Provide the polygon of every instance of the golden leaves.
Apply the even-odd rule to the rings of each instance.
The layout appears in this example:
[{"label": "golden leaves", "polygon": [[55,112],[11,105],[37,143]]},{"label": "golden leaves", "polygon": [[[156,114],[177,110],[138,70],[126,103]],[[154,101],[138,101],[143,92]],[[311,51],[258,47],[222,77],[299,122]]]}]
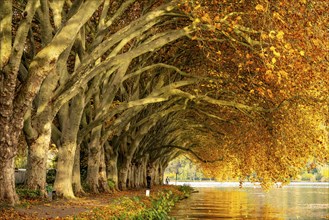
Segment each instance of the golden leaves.
[{"label": "golden leaves", "polygon": [[277,62],[276,58],[273,57],[271,61],[273,65],[274,64]]},{"label": "golden leaves", "polygon": [[278,73],[279,79],[283,79],[281,78],[287,79],[288,77],[288,73],[286,71],[282,70],[278,71]]},{"label": "golden leaves", "polygon": [[208,23],[212,23],[212,19],[210,17],[208,13],[205,13],[201,18],[201,20]]},{"label": "golden leaves", "polygon": [[274,30],[271,30],[268,35],[271,39],[274,39],[276,37],[275,32]]},{"label": "golden leaves", "polygon": [[284,32],[280,30],[277,34],[276,37],[278,40],[283,40]]},{"label": "golden leaves", "polygon": [[265,10],[263,6],[259,4],[257,4],[255,8],[256,10],[260,12],[264,12]]},{"label": "golden leaves", "polygon": [[283,19],[283,18],[278,12],[274,12],[273,14],[273,18],[274,18],[280,21],[284,24],[286,23]]}]

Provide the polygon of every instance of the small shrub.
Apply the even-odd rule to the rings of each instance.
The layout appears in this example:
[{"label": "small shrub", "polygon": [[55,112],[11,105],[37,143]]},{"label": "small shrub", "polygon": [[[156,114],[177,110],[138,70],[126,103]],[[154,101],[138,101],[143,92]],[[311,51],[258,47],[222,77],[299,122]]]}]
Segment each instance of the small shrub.
[{"label": "small shrub", "polygon": [[49,193],[53,191],[53,186],[48,184],[47,183],[46,188],[47,193]]},{"label": "small shrub", "polygon": [[[177,190],[178,189],[173,189],[174,193],[170,190],[165,190],[159,193],[153,197],[141,197],[137,196],[129,197],[122,197],[111,202],[108,206],[100,208],[96,208],[89,212],[82,213],[75,217],[75,219],[111,219],[122,220],[131,219],[135,220],[156,219],[167,220],[174,219],[169,216],[168,215],[171,209],[178,200],[182,198],[183,193]],[[186,192],[191,191],[192,188],[188,186],[179,187]]]},{"label": "small shrub", "polygon": [[314,175],[311,173],[306,173],[302,174],[302,179],[301,177],[302,181],[314,181],[315,179]]},{"label": "small shrub", "polygon": [[183,184],[185,185],[179,186],[178,190],[182,192],[184,196],[185,197],[189,197],[189,195],[195,190],[189,185]]},{"label": "small shrub", "polygon": [[56,169],[51,169],[47,171],[46,178],[46,183],[48,184],[52,184],[50,185],[54,184],[56,175]]},{"label": "small shrub", "polygon": [[16,189],[17,194],[18,194],[21,199],[35,199],[40,198],[41,195],[41,191],[39,190],[33,190],[21,188],[22,189]]},{"label": "small shrub", "polygon": [[317,173],[315,176],[316,181],[321,181],[322,177],[321,173]]},{"label": "small shrub", "polygon": [[161,192],[157,195],[157,199],[152,200],[152,204],[151,208],[146,209],[138,215],[134,216],[134,218],[132,218],[137,220],[150,219],[171,219],[171,218],[168,214],[173,206],[177,202],[179,198],[172,193],[171,191],[166,191],[168,192]]},{"label": "small shrub", "polygon": [[113,191],[115,190],[115,181],[111,180],[113,179],[108,179],[108,181],[107,181],[109,189]]}]

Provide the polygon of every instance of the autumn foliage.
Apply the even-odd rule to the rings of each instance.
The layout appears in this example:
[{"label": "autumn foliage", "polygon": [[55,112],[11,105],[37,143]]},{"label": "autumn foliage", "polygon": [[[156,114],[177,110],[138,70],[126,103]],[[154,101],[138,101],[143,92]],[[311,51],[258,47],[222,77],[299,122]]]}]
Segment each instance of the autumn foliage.
[{"label": "autumn foliage", "polygon": [[[239,177],[244,181],[246,176],[250,181],[260,181],[264,188],[269,188],[275,182],[288,182],[308,163],[326,163],[328,159],[328,105],[329,83],[328,40],[329,34],[325,25],[328,21],[328,4],[324,1],[279,1],[275,2],[269,1],[240,2],[234,5],[232,0],[221,3],[217,1],[199,1],[202,2],[186,9],[196,15],[194,21],[200,28],[192,38],[199,41],[199,46],[213,65],[209,72],[210,80],[199,88],[198,92],[210,94],[215,97],[223,97],[249,105],[262,107],[265,111],[253,112],[240,108],[236,110],[219,108],[218,113],[225,116],[217,127],[221,135],[217,143],[207,142],[197,152],[209,161],[219,159],[217,162],[204,164],[205,171],[212,175],[224,180],[230,177]],[[219,11],[226,14],[221,16],[217,13]],[[211,9],[207,3],[213,2]]]},{"label": "autumn foliage", "polygon": [[154,185],[162,184],[164,169],[172,159],[182,154],[188,154],[210,174],[224,180],[230,177],[260,181],[265,189],[279,181],[286,183],[307,164],[327,163],[329,154],[328,139],[329,102],[328,21],[329,2],[324,0],[271,1],[267,0],[244,1],[226,0],[188,0],[156,1],[135,0],[119,1],[44,1],[33,0],[29,1],[8,1],[0,5],[2,31],[1,40],[1,76],[0,125],[4,128],[0,133],[0,170],[0,200],[13,204],[18,202],[14,184],[14,160],[19,148],[28,149],[27,188],[40,191],[46,196],[46,176],[48,149],[55,149],[57,160],[57,170],[54,187],[61,197],[72,198],[87,191],[98,193],[146,186],[146,176],[150,175]]}]

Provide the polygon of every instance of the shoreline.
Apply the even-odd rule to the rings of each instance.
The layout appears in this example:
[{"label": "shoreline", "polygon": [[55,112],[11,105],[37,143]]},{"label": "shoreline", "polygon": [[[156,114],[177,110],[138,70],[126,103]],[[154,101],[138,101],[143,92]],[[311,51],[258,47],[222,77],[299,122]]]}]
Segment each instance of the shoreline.
[{"label": "shoreline", "polygon": [[[206,181],[190,182],[175,182],[173,181],[168,184],[170,185],[188,185],[192,187],[201,187],[199,188],[206,187],[239,187],[240,183],[238,182],[222,182],[210,181],[204,182]],[[310,187],[325,188],[329,188],[329,182],[292,182],[287,185],[283,186],[284,188],[293,187]],[[243,182],[243,187],[251,187],[255,188],[256,187],[260,187],[260,183],[258,182],[254,183],[248,182]],[[278,186],[281,186],[281,183],[278,183]]]}]

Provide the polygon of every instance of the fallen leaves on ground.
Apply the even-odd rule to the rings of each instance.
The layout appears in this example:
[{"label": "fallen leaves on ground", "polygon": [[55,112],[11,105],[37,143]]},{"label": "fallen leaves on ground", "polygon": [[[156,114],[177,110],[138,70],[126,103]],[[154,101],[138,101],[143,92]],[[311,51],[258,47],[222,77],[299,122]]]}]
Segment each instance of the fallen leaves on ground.
[{"label": "fallen leaves on ground", "polygon": [[[92,214],[95,209],[104,209],[105,213],[109,218],[111,214],[109,206],[115,205],[115,201],[124,197],[131,198],[138,197],[143,204],[147,207],[151,207],[151,201],[150,197],[146,197],[145,189],[141,189],[137,190],[130,190],[112,193],[102,194],[88,194],[87,196],[70,200],[65,200],[65,199],[53,201],[34,201],[30,203],[29,201],[22,201],[20,205],[8,208],[0,207],[0,219],[6,220],[10,220],[14,219],[18,220],[53,219],[74,219],[75,216],[79,215],[84,216],[88,216],[88,213]],[[176,194],[181,194],[175,186],[156,186],[151,189],[151,197],[162,191],[170,190]],[[118,210],[123,207],[117,206]],[[107,206],[107,209],[103,208]]]}]

